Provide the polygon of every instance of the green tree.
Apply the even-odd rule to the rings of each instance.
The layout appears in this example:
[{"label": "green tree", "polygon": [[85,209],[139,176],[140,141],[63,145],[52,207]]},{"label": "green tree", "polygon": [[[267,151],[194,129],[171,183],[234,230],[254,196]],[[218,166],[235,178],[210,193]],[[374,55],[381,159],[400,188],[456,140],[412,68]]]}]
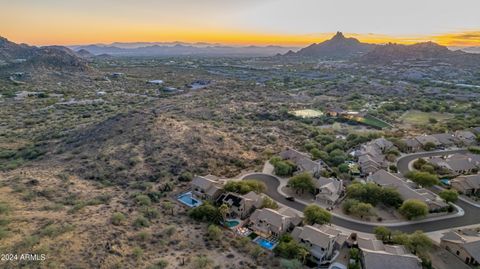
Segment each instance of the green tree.
[{"label": "green tree", "polygon": [[448,203],[449,202],[453,202],[457,201],[458,197],[458,192],[455,190],[442,190],[439,194],[439,196],[443,199]]},{"label": "green tree", "polygon": [[261,208],[265,208],[276,209],[279,207],[277,203],[274,200],[267,196],[265,196],[262,201],[262,203]]},{"label": "green tree", "polygon": [[370,216],[374,216],[375,214],[373,211],[373,207],[371,204],[367,203],[360,202],[358,203],[353,205],[350,209],[350,213],[357,216],[361,218]]},{"label": "green tree", "polygon": [[222,220],[222,216],[221,213],[218,208],[217,208],[209,203],[205,203],[197,207],[190,210],[189,215],[192,218],[199,221],[203,221],[213,223],[217,223]]},{"label": "green tree", "polygon": [[428,214],[428,207],[423,201],[415,199],[410,199],[405,201],[404,201],[402,205],[399,210],[401,214],[405,216],[408,220],[412,219],[425,216]]},{"label": "green tree", "polygon": [[228,204],[223,203],[218,209],[220,214],[221,214],[223,222],[224,221],[225,221],[227,217],[227,215],[230,211],[230,208]]},{"label": "green tree", "polygon": [[304,212],[305,222],[310,225],[317,224],[324,224],[330,222],[331,218],[331,213],[324,209],[316,205],[310,205],[306,207],[305,206]]},{"label": "green tree", "polygon": [[391,239],[392,234],[391,230],[383,226],[379,226],[374,228],[374,233],[376,237],[378,240],[382,240],[384,242],[389,242]]},{"label": "green tree", "polygon": [[439,184],[438,176],[429,173],[427,172],[411,171],[406,174],[406,177],[410,179],[419,185],[425,187],[430,187]]},{"label": "green tree", "polygon": [[393,206],[391,207],[397,208],[401,206],[403,201],[403,200],[400,194],[396,189],[392,188],[383,188],[380,199],[382,203],[388,206]]},{"label": "green tree", "polygon": [[303,257],[304,251],[307,251],[304,246],[301,245],[294,240],[293,239],[290,235],[285,235],[280,238],[280,239],[279,243],[275,249],[274,250],[275,254],[285,259],[294,259],[301,260]]},{"label": "green tree", "polygon": [[315,191],[315,185],[312,176],[308,173],[304,173],[298,174],[291,178],[290,178],[288,182],[288,186],[295,190],[297,194],[301,190],[302,194],[306,191],[312,193]]},{"label": "green tree", "polygon": [[348,164],[344,163],[342,165],[341,163],[338,167],[339,171],[342,173],[347,173],[349,172],[349,168]]},{"label": "green tree", "polygon": [[436,148],[436,145],[432,142],[427,142],[423,147],[424,150],[429,151],[430,151]]},{"label": "green tree", "polygon": [[208,227],[208,231],[207,233],[209,238],[213,240],[218,241],[221,237],[222,235],[222,231],[217,225],[211,224]]},{"label": "green tree", "polygon": [[248,180],[236,181],[229,181],[225,184],[224,189],[226,191],[233,192],[241,194],[245,194],[249,192],[253,191],[257,193],[265,192],[266,188],[266,185],[262,182],[257,180],[249,179]]}]

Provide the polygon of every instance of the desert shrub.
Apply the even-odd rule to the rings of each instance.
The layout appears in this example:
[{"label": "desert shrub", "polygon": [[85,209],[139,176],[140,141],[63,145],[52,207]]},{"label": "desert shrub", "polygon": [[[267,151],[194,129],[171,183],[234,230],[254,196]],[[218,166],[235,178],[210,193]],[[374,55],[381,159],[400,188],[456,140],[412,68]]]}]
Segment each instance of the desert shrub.
[{"label": "desert shrub", "polygon": [[138,216],[140,217],[137,217],[133,223],[133,226],[137,228],[144,227],[148,227],[150,225],[149,220],[142,216]]},{"label": "desert shrub", "polygon": [[142,210],[143,212],[144,217],[145,217],[150,220],[158,218],[160,215],[159,211],[155,208],[147,207]]},{"label": "desert shrub", "polygon": [[142,206],[150,206],[151,204],[151,200],[147,195],[139,194],[140,195],[136,195],[135,200],[136,204]]},{"label": "desert shrub", "polygon": [[145,231],[143,231],[139,232],[136,236],[136,239],[139,241],[146,241],[151,238],[151,234],[149,232]]},{"label": "desert shrub", "polygon": [[206,256],[202,255],[201,256],[197,256],[194,260],[195,269],[196,268],[202,269],[206,268],[211,267],[209,266],[213,265],[213,260],[212,260]]},{"label": "desert shrub", "polygon": [[208,227],[208,231],[207,233],[209,238],[213,240],[219,240],[221,238],[222,234],[222,230],[217,225],[211,224]]},{"label": "desert shrub", "polygon": [[126,220],[126,216],[122,213],[121,212],[117,212],[113,214],[111,218],[111,221],[113,225],[120,225]]},{"label": "desert shrub", "polygon": [[167,237],[171,237],[176,231],[176,227],[172,225],[167,226],[163,231],[164,233]]},{"label": "desert shrub", "polygon": [[225,184],[224,189],[226,191],[233,192],[241,194],[245,194],[249,192],[253,191],[257,193],[265,192],[266,188],[266,185],[262,182],[257,180],[253,180],[249,179],[250,180],[234,181],[229,181]]},{"label": "desert shrub", "polygon": [[134,247],[132,251],[132,255],[135,259],[140,260],[143,255],[144,251],[139,247]]}]

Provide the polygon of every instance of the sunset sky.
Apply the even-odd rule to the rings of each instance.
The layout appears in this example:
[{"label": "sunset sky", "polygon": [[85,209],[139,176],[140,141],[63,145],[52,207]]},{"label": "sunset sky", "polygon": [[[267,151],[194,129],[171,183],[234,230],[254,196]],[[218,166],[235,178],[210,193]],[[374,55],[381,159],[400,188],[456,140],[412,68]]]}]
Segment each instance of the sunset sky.
[{"label": "sunset sky", "polygon": [[215,42],[229,44],[245,44],[266,45],[271,44],[300,46],[325,40],[338,30],[367,42],[384,43],[389,41],[401,43],[411,43],[430,40],[449,46],[480,46],[480,0],[474,0],[220,0],[77,0],[0,0],[0,35],[16,42],[22,42],[37,45],[48,45],[55,44],[64,45],[96,43],[151,41]]}]

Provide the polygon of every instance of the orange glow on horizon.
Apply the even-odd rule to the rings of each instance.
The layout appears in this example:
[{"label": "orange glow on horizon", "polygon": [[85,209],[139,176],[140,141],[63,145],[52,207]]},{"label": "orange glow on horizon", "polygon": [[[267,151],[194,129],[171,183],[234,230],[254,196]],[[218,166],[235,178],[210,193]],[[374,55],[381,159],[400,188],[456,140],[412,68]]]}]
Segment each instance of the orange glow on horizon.
[{"label": "orange glow on horizon", "polygon": [[[7,38],[15,42],[42,46],[43,45],[71,45],[103,43],[108,44],[115,42],[188,42],[193,43],[198,42],[217,43],[229,45],[257,45],[261,46],[272,45],[291,46],[302,47],[314,43],[319,43],[331,38],[336,33],[326,33],[306,35],[270,34],[239,32],[217,31],[194,32],[182,31],[181,30],[157,33],[151,29],[141,29],[143,30],[130,32],[127,34],[125,30],[121,33],[113,32],[91,35],[88,33],[79,33],[72,35],[53,34],[49,36],[39,35],[26,36],[18,33],[12,33],[5,36]],[[389,42],[403,44],[411,44],[421,42],[432,41],[447,46],[480,46],[480,31],[472,31],[468,32],[450,33],[426,36],[394,36],[375,34],[367,34],[345,33],[345,37],[354,37],[365,43],[384,44]]]}]

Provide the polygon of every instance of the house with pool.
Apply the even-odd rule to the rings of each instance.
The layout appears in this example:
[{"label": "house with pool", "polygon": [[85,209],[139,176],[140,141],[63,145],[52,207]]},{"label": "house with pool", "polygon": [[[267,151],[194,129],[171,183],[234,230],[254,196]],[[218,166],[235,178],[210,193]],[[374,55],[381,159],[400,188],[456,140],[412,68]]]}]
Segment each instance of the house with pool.
[{"label": "house with pool", "polygon": [[219,197],[216,202],[219,205],[223,204],[227,204],[229,208],[229,211],[227,215],[228,218],[237,218],[244,219],[248,217],[254,210],[262,206],[263,196],[252,191],[244,195],[229,192],[227,193],[222,193]]},{"label": "house with pool", "polygon": [[191,185],[192,190],[191,191],[194,196],[202,200],[206,200],[214,202],[221,195],[223,191],[223,186],[225,182],[216,177],[212,175],[205,176],[197,176],[192,180]]},{"label": "house with pool", "polygon": [[279,236],[287,232],[292,230],[293,228],[301,223],[302,219],[298,213],[291,209],[286,207],[283,207],[276,210],[270,209],[268,208],[258,209],[254,211],[250,218],[250,222],[249,227],[256,233],[262,236],[267,238],[273,236]]},{"label": "house with pool", "polygon": [[350,236],[334,228],[326,225],[320,225],[316,224],[312,226],[308,225],[302,227],[298,226],[292,231],[292,238],[309,249],[310,253],[310,260],[319,265],[331,262],[338,254],[340,249],[348,238]]}]

